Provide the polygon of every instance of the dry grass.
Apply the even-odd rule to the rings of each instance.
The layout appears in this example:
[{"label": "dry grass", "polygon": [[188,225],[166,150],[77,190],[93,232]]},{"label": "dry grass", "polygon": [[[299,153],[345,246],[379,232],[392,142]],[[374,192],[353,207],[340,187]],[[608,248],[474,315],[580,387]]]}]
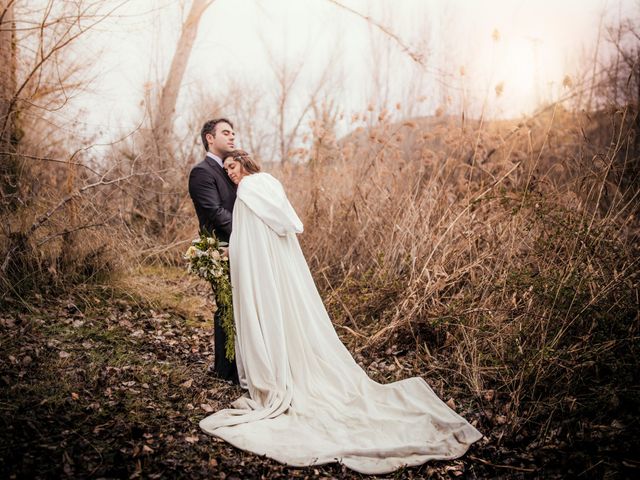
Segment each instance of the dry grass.
[{"label": "dry grass", "polygon": [[[375,128],[357,130],[350,136],[317,151],[309,165],[288,164],[269,169],[281,179],[304,222],[303,247],[334,324],[359,361],[374,371],[381,362],[387,367],[398,367],[385,382],[409,373],[427,376],[439,393],[452,392],[478,415],[482,432],[501,432],[495,441],[535,445],[588,442],[592,426],[609,429],[623,462],[632,447],[621,445],[637,423],[640,389],[638,376],[640,165],[636,110],[625,109],[580,116],[555,107],[518,122],[460,122],[453,118],[413,119],[396,125],[383,119]],[[7,266],[0,278],[5,289],[1,301],[17,296],[28,309],[34,294],[53,295],[71,285],[109,281],[121,296],[159,312],[171,310],[197,328],[209,322],[208,287],[197,284],[182,271],[181,256],[197,227],[185,186],[188,167],[178,168],[155,205],[146,195],[150,186],[136,177],[74,196],[33,231],[32,227],[77,189],[97,180],[90,175],[43,165],[38,169],[22,168],[19,195],[22,205],[3,205],[6,223],[0,246]],[[187,151],[180,156],[186,166]]]},{"label": "dry grass", "polygon": [[639,273],[639,162],[632,111],[602,113],[589,118],[572,114],[558,107],[525,121],[460,125],[452,119],[387,124],[351,137],[313,169],[289,167],[279,171],[305,224],[302,244],[335,323],[350,333],[353,349],[371,353],[391,348],[420,353],[426,371],[432,371],[463,387],[492,417],[492,405],[498,398],[503,404],[501,419],[514,434],[526,428],[545,438],[549,423],[564,416],[608,423],[637,407],[640,391],[637,373]]},{"label": "dry grass", "polygon": [[141,266],[121,273],[116,277],[111,279],[110,284],[115,290],[117,296],[131,298],[155,309],[160,312],[165,311],[170,311],[175,315],[182,317],[192,326],[200,326],[207,325],[212,328],[212,312],[215,304],[210,285],[198,278],[188,273],[185,268],[166,266],[161,267],[147,266]]}]

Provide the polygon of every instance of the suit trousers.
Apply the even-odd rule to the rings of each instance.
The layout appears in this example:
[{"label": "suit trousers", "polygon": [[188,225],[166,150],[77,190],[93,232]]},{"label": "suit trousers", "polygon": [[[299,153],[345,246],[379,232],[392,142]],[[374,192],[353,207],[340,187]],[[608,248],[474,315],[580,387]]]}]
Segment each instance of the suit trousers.
[{"label": "suit trousers", "polygon": [[213,373],[221,379],[230,381],[235,384],[239,383],[236,363],[235,360],[229,361],[226,357],[225,352],[225,348],[227,337],[226,333],[222,325],[222,321],[221,317],[222,309],[217,309],[214,315],[214,358]]}]

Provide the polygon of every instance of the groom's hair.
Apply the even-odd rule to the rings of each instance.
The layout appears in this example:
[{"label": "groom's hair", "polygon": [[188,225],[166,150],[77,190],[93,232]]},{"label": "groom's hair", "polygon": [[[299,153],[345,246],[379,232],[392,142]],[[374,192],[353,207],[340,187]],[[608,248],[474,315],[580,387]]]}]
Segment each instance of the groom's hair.
[{"label": "groom's hair", "polygon": [[223,122],[229,124],[234,129],[232,122],[225,118],[216,118],[218,119],[213,119],[206,122],[203,126],[201,130],[201,138],[204,147],[207,152],[209,151],[208,143],[206,139],[206,135],[210,133],[215,137],[215,128],[217,124]]}]

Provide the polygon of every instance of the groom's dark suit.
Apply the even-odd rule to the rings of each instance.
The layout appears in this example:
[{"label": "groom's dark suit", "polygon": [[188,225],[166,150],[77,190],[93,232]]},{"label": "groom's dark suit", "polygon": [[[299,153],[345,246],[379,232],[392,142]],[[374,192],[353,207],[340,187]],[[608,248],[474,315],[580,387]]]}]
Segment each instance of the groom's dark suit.
[{"label": "groom's dark suit", "polygon": [[[220,241],[229,242],[232,226],[232,213],[236,195],[236,187],[219,164],[212,157],[206,156],[204,160],[193,167],[189,176],[189,193],[191,197],[198,217],[200,230],[202,232],[214,233]],[[225,356],[226,335],[222,327],[219,309],[214,316],[214,341],[215,345],[214,370],[217,376],[238,383],[237,369],[235,361],[230,362]]]}]

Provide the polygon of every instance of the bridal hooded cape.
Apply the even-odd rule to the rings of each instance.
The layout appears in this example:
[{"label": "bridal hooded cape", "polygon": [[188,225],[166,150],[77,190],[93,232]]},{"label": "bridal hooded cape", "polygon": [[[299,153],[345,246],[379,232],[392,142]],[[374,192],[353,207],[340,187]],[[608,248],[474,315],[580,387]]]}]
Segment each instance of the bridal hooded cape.
[{"label": "bridal hooded cape", "polygon": [[306,466],[337,461],[358,472],[369,474],[388,473],[406,465],[417,465],[433,459],[452,459],[463,455],[471,444],[482,437],[477,430],[440,400],[422,378],[416,377],[384,385],[371,380],[354,360],[337,335],[321,300],[296,237],[304,229],[278,180],[265,172],[243,177],[239,185],[233,213],[233,227],[229,249],[236,334],[235,351],[241,386],[249,393],[235,401],[232,408],[219,411],[199,422],[203,431],[220,438],[241,449],[270,457],[280,462],[294,466]]}]

